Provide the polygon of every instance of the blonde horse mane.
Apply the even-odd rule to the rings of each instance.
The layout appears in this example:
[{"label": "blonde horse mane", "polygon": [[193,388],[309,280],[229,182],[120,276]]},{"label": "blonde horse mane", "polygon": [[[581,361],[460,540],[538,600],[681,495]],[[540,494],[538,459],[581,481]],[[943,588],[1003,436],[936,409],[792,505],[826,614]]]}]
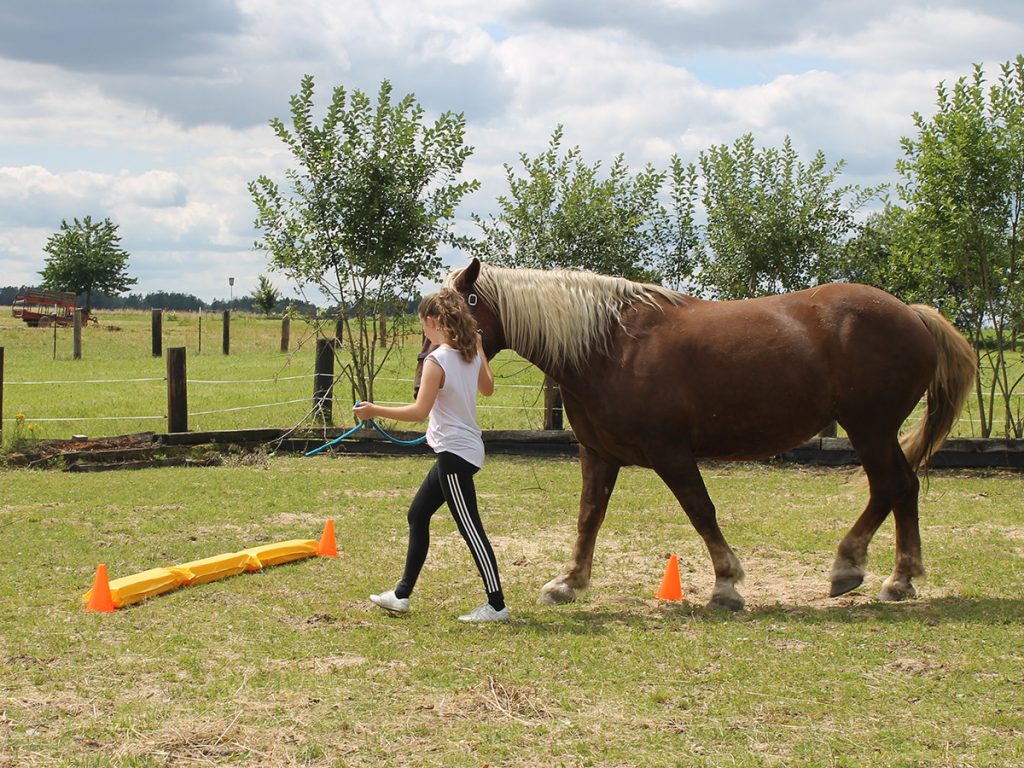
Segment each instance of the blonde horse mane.
[{"label": "blonde horse mane", "polygon": [[[607,352],[610,332],[615,324],[620,324],[622,309],[638,300],[660,310],[654,297],[660,297],[672,304],[681,304],[686,298],[683,294],[654,285],[572,270],[509,269],[482,264],[475,288],[480,297],[496,310],[503,325],[508,345],[525,358],[535,361],[542,367],[561,364],[579,371],[589,354]],[[456,270],[446,278],[445,285],[452,288],[463,270]]]}]

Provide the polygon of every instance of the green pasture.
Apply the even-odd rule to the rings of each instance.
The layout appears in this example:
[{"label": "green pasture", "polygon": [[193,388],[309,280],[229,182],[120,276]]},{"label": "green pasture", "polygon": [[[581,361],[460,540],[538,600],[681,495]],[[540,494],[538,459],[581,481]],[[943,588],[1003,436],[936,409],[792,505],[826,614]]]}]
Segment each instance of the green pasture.
[{"label": "green pasture", "polygon": [[[0,469],[0,604],[0,766],[622,766],[1004,766],[1024,764],[1024,531],[1019,474],[933,472],[920,514],[928,577],[918,580],[919,600],[881,605],[873,599],[893,560],[893,524],[886,522],[872,545],[868,580],[860,591],[834,601],[825,597],[835,545],[863,506],[861,486],[844,472],[742,465],[704,467],[724,531],[747,569],[747,611],[733,615],[704,609],[712,581],[707,553],[666,489],[648,471],[624,470],[598,543],[592,590],[577,604],[552,608],[534,603],[541,585],[557,574],[573,543],[579,479],[575,461],[492,458],[477,478],[482,511],[496,551],[514,621],[504,626],[464,626],[454,617],[482,601],[482,588],[451,518],[442,512],[434,520],[432,549],[409,616],[392,618],[367,602],[366,595],[394,585],[406,550],[404,509],[429,465],[429,458],[259,458],[211,469],[160,469],[87,475]],[[318,536],[328,515],[335,520],[340,557],[304,560],[169,593],[111,614],[86,614],[81,601],[99,561],[116,577],[269,542]],[[670,552],[680,555],[685,604],[653,600]]]},{"label": "green pasture", "polygon": [[[152,355],[151,312],[98,312],[99,325],[83,328],[82,359],[74,360],[71,328],[56,329],[50,328],[30,328],[0,308],[0,346],[5,347],[4,444],[10,446],[17,428],[21,438],[67,438],[74,434],[103,436],[166,431],[166,360]],[[302,320],[292,320],[289,353],[280,353],[281,319],[244,314],[232,315],[230,355],[222,354],[222,313],[165,312],[163,319],[163,348],[186,347],[190,431],[311,425],[315,340],[316,329]],[[481,400],[480,421],[484,429],[536,429],[542,425],[541,373],[509,352],[502,352],[493,363],[499,389],[492,398]],[[379,402],[409,402],[412,398],[412,380],[420,338],[418,331],[410,334],[378,380],[374,398]],[[352,388],[341,382],[335,389],[334,416],[338,426],[351,425]],[[404,425],[413,431],[424,425]]]}]

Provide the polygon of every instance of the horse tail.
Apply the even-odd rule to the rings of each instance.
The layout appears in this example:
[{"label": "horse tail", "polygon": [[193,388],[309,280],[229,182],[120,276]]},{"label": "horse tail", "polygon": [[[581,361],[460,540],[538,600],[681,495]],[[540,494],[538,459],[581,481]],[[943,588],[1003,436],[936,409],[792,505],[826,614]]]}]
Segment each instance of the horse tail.
[{"label": "horse tail", "polygon": [[934,339],[938,357],[936,370],[928,386],[925,416],[915,428],[901,439],[900,443],[909,464],[915,472],[928,462],[941,445],[959,417],[965,402],[974,384],[977,373],[977,360],[974,349],[964,336],[936,310],[925,305],[911,305],[911,309],[918,315]]}]

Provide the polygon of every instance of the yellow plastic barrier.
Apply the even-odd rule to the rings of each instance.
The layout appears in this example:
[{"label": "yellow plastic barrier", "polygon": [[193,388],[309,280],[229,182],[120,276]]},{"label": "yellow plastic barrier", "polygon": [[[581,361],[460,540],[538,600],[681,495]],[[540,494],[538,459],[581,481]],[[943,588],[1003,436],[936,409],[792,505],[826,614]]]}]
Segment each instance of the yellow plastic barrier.
[{"label": "yellow plastic barrier", "polygon": [[[254,556],[244,552],[234,552],[215,556],[182,564],[175,567],[187,570],[192,574],[192,578],[186,583],[189,585],[198,585],[239,574],[247,570],[253,570]],[[258,561],[254,564],[258,567]]]},{"label": "yellow plastic barrier", "polygon": [[[312,540],[292,540],[245,549],[238,552],[219,555],[167,568],[156,568],[108,582],[106,565],[99,564],[93,586],[82,598],[87,605],[85,610],[107,612],[189,584],[197,585],[240,573],[316,555],[331,557],[337,556],[333,522],[329,520],[320,541]],[[95,589],[97,600],[90,602]]]},{"label": "yellow plastic barrier", "polygon": [[[149,597],[176,589],[189,581],[193,574],[181,567],[155,568],[133,575],[109,581],[110,592],[114,606],[118,608],[135,603]],[[92,594],[92,589],[82,597],[87,604]]]},{"label": "yellow plastic barrier", "polygon": [[284,563],[299,559],[316,555],[319,546],[317,540],[290,540],[284,542],[269,544],[242,550],[241,554],[251,555],[256,558],[258,564],[254,568],[251,564],[248,570],[257,570],[261,567],[266,567]]}]

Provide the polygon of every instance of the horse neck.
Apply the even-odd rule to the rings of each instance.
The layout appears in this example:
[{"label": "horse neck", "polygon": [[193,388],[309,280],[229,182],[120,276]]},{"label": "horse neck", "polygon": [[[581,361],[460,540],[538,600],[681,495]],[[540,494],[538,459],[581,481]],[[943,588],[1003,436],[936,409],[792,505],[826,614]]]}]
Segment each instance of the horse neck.
[{"label": "horse neck", "polygon": [[583,371],[577,370],[569,366],[562,364],[556,364],[545,361],[538,355],[531,355],[518,349],[511,348],[518,354],[539,369],[544,374],[546,379],[550,379],[561,385],[565,385],[578,379],[583,375]]}]

